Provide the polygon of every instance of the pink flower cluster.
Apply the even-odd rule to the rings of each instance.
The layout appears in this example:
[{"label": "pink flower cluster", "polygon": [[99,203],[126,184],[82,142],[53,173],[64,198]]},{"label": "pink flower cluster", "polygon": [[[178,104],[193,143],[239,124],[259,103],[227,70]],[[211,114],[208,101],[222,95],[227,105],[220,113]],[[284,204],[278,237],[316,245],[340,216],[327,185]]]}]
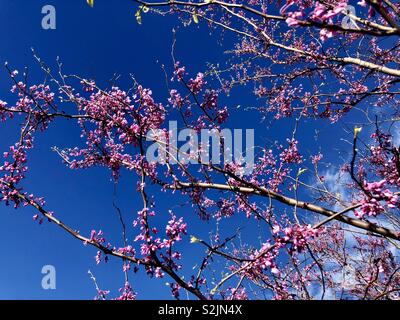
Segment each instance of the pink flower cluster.
[{"label": "pink flower cluster", "polygon": [[126,282],[123,288],[120,289],[120,296],[115,299],[116,300],[136,300],[136,292],[134,292],[129,282]]},{"label": "pink flower cluster", "polygon": [[399,168],[400,160],[399,155],[397,152],[398,148],[393,144],[393,137],[389,134],[385,134],[381,132],[376,132],[370,136],[376,141],[376,144],[370,146],[371,155],[368,159],[373,166],[373,169],[378,175],[386,180],[388,184],[400,186],[400,172]]},{"label": "pink flower cluster", "polygon": [[187,233],[187,224],[183,222],[183,217],[182,217],[178,219],[177,218],[173,213],[171,218],[168,222],[166,228],[166,234],[168,238],[163,241],[163,247],[170,248],[175,242],[183,240],[182,239],[182,235],[186,235]]},{"label": "pink flower cluster", "polygon": [[204,78],[204,74],[202,73],[198,73],[195,79],[190,79],[188,85],[188,86],[192,93],[196,94],[200,93],[206,84],[206,82]]},{"label": "pink flower cluster", "polygon": [[[152,96],[152,91],[139,85],[131,99],[126,92],[114,87],[107,92],[98,90],[91,93],[88,100],[75,95],[75,99],[79,102],[79,109],[84,113],[79,122],[82,128],[82,137],[86,137],[86,148],[75,148],[62,150],[62,156],[72,169],[87,168],[93,166],[105,166],[111,169],[115,178],[117,178],[121,167],[138,170],[140,173],[143,168],[151,177],[154,173],[153,168],[145,162],[143,158],[138,155],[134,157],[125,150],[131,146],[137,147],[145,134],[151,129],[159,129],[165,119],[165,110],[162,104],[156,103]],[[84,85],[88,85],[86,80]]]},{"label": "pink flower cluster", "polygon": [[[177,251],[173,250],[173,244],[182,240],[182,236],[187,234],[187,226],[182,217],[178,219],[171,211],[171,218],[168,222],[165,231],[167,237],[163,239],[154,236],[159,233],[156,228],[148,229],[148,219],[155,216],[155,212],[151,211],[146,208],[138,212],[138,218],[133,222],[134,227],[140,226],[140,233],[135,237],[134,241],[136,242],[140,241],[141,254],[148,260],[152,260],[152,254],[159,253],[161,259],[174,269],[180,269],[180,265],[176,262],[181,259],[181,253]],[[163,277],[165,273],[162,273],[160,268],[152,268],[150,267],[146,269],[148,274],[154,275],[159,278]]]},{"label": "pink flower cluster", "polygon": [[32,134],[26,133],[21,141],[10,147],[9,151],[4,153],[3,157],[7,159],[0,167],[0,173],[4,173],[0,180],[1,192],[1,196],[0,200],[5,202],[8,206],[11,200],[15,205],[17,208],[21,202],[21,198],[17,196],[18,190],[14,189],[13,186],[16,186],[21,180],[25,178],[25,175],[28,170],[27,163],[27,151],[33,147],[33,139]]},{"label": "pink flower cluster", "polygon": [[276,263],[276,258],[279,254],[279,247],[272,247],[270,243],[264,243],[259,250],[255,250],[254,253],[249,256],[250,259],[254,259],[255,263],[253,265],[249,265],[248,271],[253,272],[256,270],[262,271],[266,269],[270,270],[271,274],[279,274],[280,272]]},{"label": "pink flower cluster", "polygon": [[172,82],[175,78],[176,79],[180,81],[184,79],[183,78],[186,74],[186,70],[184,66],[180,66],[180,62],[179,61],[175,63],[174,67],[174,71],[173,76],[171,80]]},{"label": "pink flower cluster", "polygon": [[228,291],[228,295],[230,296],[226,299],[229,300],[248,300],[248,295],[246,291],[246,288],[241,287],[239,288],[230,288]]},{"label": "pink flower cluster", "polygon": [[90,236],[90,241],[100,244],[104,243],[106,241],[104,237],[103,236],[103,232],[104,231],[100,230],[97,232],[96,230],[92,230]]},{"label": "pink flower cluster", "polygon": [[289,12],[288,14],[288,18],[286,19],[286,23],[291,27],[299,25],[301,22],[301,17],[302,19],[304,15],[302,12],[296,11],[298,12]]},{"label": "pink flower cluster", "polygon": [[382,202],[385,202],[385,205],[390,209],[396,208],[399,204],[398,200],[398,196],[388,189],[383,189],[387,182],[386,180],[382,180],[378,182],[368,183],[364,183],[364,188],[366,192],[366,197],[362,200],[360,210],[355,211],[355,215],[359,218],[363,218],[365,216],[376,216],[384,212],[385,208]]},{"label": "pink flower cluster", "polygon": [[7,104],[8,103],[1,100],[0,101],[0,121],[4,121],[9,117],[13,117],[13,114],[9,112],[6,111]]},{"label": "pink flower cluster", "polygon": [[294,253],[298,253],[304,250],[305,247],[309,240],[319,235],[323,230],[314,229],[311,225],[306,225],[300,226],[296,225],[292,227],[288,227],[281,230],[281,227],[279,225],[275,225],[273,229],[273,233],[276,237],[276,242],[282,244],[290,244],[290,252]]},{"label": "pink flower cluster", "polygon": [[[49,115],[50,107],[54,107],[54,93],[51,92],[49,86],[42,85],[34,85],[28,88],[23,82],[17,82],[14,78],[18,75],[18,71],[13,71],[11,75],[15,82],[10,92],[17,94],[18,98],[14,106],[8,107],[6,102],[0,100],[0,121],[4,121],[18,114],[24,117],[18,142],[11,146],[8,151],[2,154],[5,159],[4,163],[0,166],[0,173],[4,174],[0,178],[0,190],[1,194],[0,201],[4,201],[8,206],[12,201],[17,208],[23,202],[22,198],[16,195],[23,190],[15,188],[25,177],[28,170],[27,161],[27,152],[33,148],[34,133],[39,130],[44,131],[53,119]],[[34,200],[33,196],[29,199]]]},{"label": "pink flower cluster", "polygon": [[327,5],[317,1],[314,10],[311,15],[311,19],[318,21],[323,22],[331,21],[331,19],[341,13],[347,6],[347,1],[340,2],[336,3],[332,9],[330,9]]},{"label": "pink flower cluster", "polygon": [[170,90],[169,94],[170,94],[168,101],[172,107],[178,109],[185,118],[187,125],[196,130],[200,130],[206,128],[218,128],[222,123],[226,122],[229,116],[229,112],[228,107],[221,107],[218,100],[219,96],[219,91],[207,88],[206,89],[207,82],[203,73],[197,73],[196,77],[186,80],[185,77],[187,74],[184,66],[180,66],[179,62],[175,63],[174,79],[183,84],[183,87],[186,92],[182,93],[176,88]]},{"label": "pink flower cluster", "polygon": [[[308,18],[321,24],[328,24],[332,25],[333,23],[332,19],[342,13],[347,6],[347,1],[342,1],[330,3],[328,4],[315,1],[315,5],[312,11],[308,14]],[[289,7],[293,5],[297,5],[297,11],[289,12],[287,14],[286,23],[291,27],[300,25],[306,15],[306,10],[310,8],[311,6],[309,1],[300,1],[288,0],[281,10],[282,14],[286,12]],[[323,42],[334,35],[333,31],[325,28],[320,29],[320,37]]]},{"label": "pink flower cluster", "polygon": [[280,158],[283,163],[297,163],[297,164],[302,162],[302,157],[298,150],[298,141],[294,139],[289,140],[288,138],[289,147],[287,149],[283,150],[281,154],[280,153]]}]

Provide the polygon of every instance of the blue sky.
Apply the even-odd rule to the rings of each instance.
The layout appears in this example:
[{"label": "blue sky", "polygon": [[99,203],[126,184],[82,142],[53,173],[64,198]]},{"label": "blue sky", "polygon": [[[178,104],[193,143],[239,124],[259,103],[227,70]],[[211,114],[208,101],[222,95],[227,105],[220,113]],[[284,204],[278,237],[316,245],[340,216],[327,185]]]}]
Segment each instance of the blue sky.
[{"label": "blue sky", "polygon": [[[30,81],[41,81],[43,76],[32,56],[31,47],[50,65],[54,65],[57,55],[62,59],[66,73],[75,73],[88,78],[95,78],[98,83],[107,85],[110,78],[116,73],[122,75],[119,86],[126,89],[130,86],[128,74],[132,73],[141,84],[152,89],[157,100],[166,103],[167,92],[162,64],[171,70],[171,60],[172,28],[177,27],[177,56],[193,73],[204,70],[207,62],[217,62],[221,60],[224,51],[233,42],[228,34],[223,41],[225,48],[220,45],[221,40],[218,33],[210,35],[208,29],[200,24],[187,27],[180,26],[174,18],[147,14],[143,16],[143,24],[139,26],[135,20],[135,6],[128,0],[107,1],[97,0],[94,9],[89,8],[84,0],[52,1],[0,0],[0,65],[7,60],[12,68],[22,71],[25,66],[29,67]],[[32,209],[15,210],[0,205],[0,241],[2,248],[2,262],[0,266],[0,299],[91,299],[96,293],[87,272],[89,268],[96,276],[100,286],[114,293],[124,283],[120,260],[111,259],[109,263],[96,266],[94,258],[96,250],[87,248],[51,224],[44,223],[41,227],[32,222]],[[81,143],[78,129],[68,121],[60,121],[57,126],[51,127],[46,135],[38,135],[37,148],[30,155],[31,168],[25,187],[27,191],[46,198],[48,207],[62,220],[86,234],[92,229],[102,229],[111,240],[120,240],[120,228],[116,214],[112,206],[113,188],[109,172],[98,168],[82,171],[71,171],[65,167],[55,153],[50,152],[51,146],[68,147]],[[235,117],[234,111],[229,126],[237,128],[255,128],[258,144],[264,143],[262,137],[273,140],[288,136],[293,128],[291,121],[283,121],[283,125],[273,126],[268,136],[263,135],[268,128],[258,122],[259,116],[252,118]],[[131,174],[124,174],[118,187],[118,201],[129,227],[140,207],[140,200],[135,191],[136,184]],[[132,283],[142,299],[171,298],[164,281],[151,280],[141,271],[138,275],[131,275]],[[43,30],[41,26],[41,8],[48,3],[54,5],[57,11],[57,30]],[[57,290],[43,290],[41,286],[41,268],[48,264],[57,267]],[[184,212],[185,218],[190,224],[189,233],[205,238],[212,225],[200,221],[193,212]],[[4,150],[15,141],[17,134],[15,127],[0,123],[0,150]],[[246,91],[234,91],[228,102],[231,109],[238,105],[251,106],[254,101]],[[0,69],[0,99],[12,102],[14,98],[9,94],[10,81],[4,69]],[[178,197],[171,199],[170,195],[157,194],[159,209],[166,210],[185,200]],[[305,153],[316,151],[313,141],[316,126],[312,120],[300,132],[311,145]],[[231,234],[235,226],[243,226],[243,221],[236,217],[225,223],[227,234]],[[328,129],[331,125],[327,122],[318,128],[328,138],[342,133]],[[200,251],[185,257],[190,269]],[[187,238],[182,245],[183,251],[194,251]],[[255,228],[254,223],[245,220],[246,228]]]}]

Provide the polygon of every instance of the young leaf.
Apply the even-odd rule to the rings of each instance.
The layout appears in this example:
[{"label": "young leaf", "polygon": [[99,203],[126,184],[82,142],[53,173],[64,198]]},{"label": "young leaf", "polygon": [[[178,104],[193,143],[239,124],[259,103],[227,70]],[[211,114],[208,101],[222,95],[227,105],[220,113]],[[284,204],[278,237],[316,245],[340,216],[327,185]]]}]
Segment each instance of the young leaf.
[{"label": "young leaf", "polygon": [[197,12],[193,12],[193,20],[197,25],[199,22],[198,17],[196,13]]},{"label": "young leaf", "polygon": [[354,130],[354,137],[355,139],[362,130],[362,127],[355,127]]},{"label": "young leaf", "polygon": [[192,235],[190,238],[190,243],[196,243],[201,242],[199,241],[201,240],[196,237]]},{"label": "young leaf", "polygon": [[301,175],[307,171],[307,169],[305,168],[301,169],[299,169],[298,172],[297,176],[299,177]]},{"label": "young leaf", "polygon": [[141,12],[143,11],[140,9],[136,12],[135,16],[138,24],[141,25],[142,21]]}]

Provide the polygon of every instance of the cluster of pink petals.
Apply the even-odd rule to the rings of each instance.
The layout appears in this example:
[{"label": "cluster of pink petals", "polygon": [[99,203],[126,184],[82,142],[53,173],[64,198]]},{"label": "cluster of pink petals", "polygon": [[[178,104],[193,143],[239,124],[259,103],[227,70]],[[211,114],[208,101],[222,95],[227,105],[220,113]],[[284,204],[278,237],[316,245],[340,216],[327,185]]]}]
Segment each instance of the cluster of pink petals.
[{"label": "cluster of pink petals", "polygon": [[195,79],[190,79],[188,85],[189,89],[195,94],[197,94],[203,89],[206,84],[206,82],[204,78],[204,74],[202,73],[198,73]]},{"label": "cluster of pink petals", "polygon": [[341,13],[347,6],[347,1],[336,3],[334,8],[330,9],[325,5],[317,1],[314,10],[311,15],[311,19],[316,20],[323,22],[327,21],[331,19]]},{"label": "cluster of pink petals", "polygon": [[294,12],[292,12],[288,13],[288,18],[286,19],[286,23],[291,27],[299,25],[301,22],[301,18],[303,17],[303,13],[298,11]]},{"label": "cluster of pink petals", "polygon": [[92,230],[90,236],[90,241],[93,242],[100,244],[104,243],[106,241],[104,237],[103,236],[103,232],[104,231],[100,230],[97,232],[96,230]]},{"label": "cluster of pink petals", "polygon": [[248,295],[246,291],[246,288],[241,287],[239,288],[230,288],[228,291],[228,295],[230,296],[226,299],[229,300],[248,300]]},{"label": "cluster of pink petals", "polygon": [[292,227],[288,227],[281,229],[281,226],[275,225],[272,231],[274,235],[275,233],[276,238],[276,242],[282,244],[290,245],[290,252],[296,253],[303,251],[305,247],[309,240],[319,235],[323,230],[316,229],[309,225],[301,225],[303,226],[296,225]]},{"label": "cluster of pink petals", "polygon": [[[152,254],[157,252],[164,261],[171,267],[177,270],[182,267],[177,263],[182,257],[181,253],[173,249],[174,244],[182,240],[182,237],[187,234],[187,226],[182,217],[178,219],[171,211],[171,218],[168,222],[165,229],[166,236],[164,239],[154,236],[158,234],[158,229],[152,228],[150,233],[147,227],[148,219],[155,216],[155,212],[151,211],[146,208],[138,212],[138,218],[133,222],[134,227],[140,226],[140,232],[134,239],[135,242],[140,242],[140,251],[144,258],[150,260],[152,259]],[[159,268],[152,268],[150,267],[146,270],[148,274],[153,275],[158,278],[162,278],[164,275]]]},{"label": "cluster of pink petals", "polygon": [[[333,8],[325,4],[315,0],[315,5],[311,12],[308,14],[308,18],[313,21],[317,21],[318,23],[329,24],[333,23],[332,19],[341,13],[348,5],[347,1],[333,3],[334,7]],[[306,10],[310,8],[310,4],[306,1],[302,1],[288,0],[285,5],[281,9],[281,14],[285,13],[290,6],[296,5],[298,10],[291,12],[287,12],[286,22],[290,27],[297,26],[303,21],[306,14]],[[320,32],[320,37],[323,42],[334,35],[333,31],[329,30],[323,27]]]},{"label": "cluster of pink petals", "polygon": [[115,299],[116,300],[136,300],[136,292],[134,292],[129,282],[126,282],[123,288],[120,289],[120,296]]},{"label": "cluster of pink petals", "polygon": [[194,129],[198,131],[205,128],[216,127],[227,121],[229,116],[228,108],[220,106],[218,99],[219,99],[219,92],[213,89],[207,88],[207,82],[203,73],[197,73],[196,77],[194,78],[185,79],[186,73],[184,65],[182,67],[178,61],[175,65],[174,75],[172,79],[177,81],[183,84],[182,88],[186,91],[189,90],[190,94],[189,97],[196,96],[195,105],[197,105],[199,113],[194,112],[193,103],[186,93],[182,93],[176,88],[171,89],[169,92],[170,96],[168,101],[172,107],[178,109],[187,119],[187,123]]},{"label": "cluster of pink petals", "polygon": [[280,155],[280,158],[283,163],[297,163],[297,164],[302,162],[302,157],[298,150],[298,141],[294,139],[289,140],[288,138],[287,142],[289,143],[289,147],[286,149],[284,149]]},{"label": "cluster of pink petals", "polygon": [[384,202],[387,208],[391,209],[396,208],[399,204],[398,200],[398,196],[394,194],[391,190],[382,188],[386,185],[387,181],[385,179],[378,182],[369,183],[365,183],[364,188],[367,194],[365,198],[362,200],[360,210],[355,211],[355,215],[359,218],[363,218],[365,216],[376,216],[384,212],[385,210],[384,204],[381,202]]}]

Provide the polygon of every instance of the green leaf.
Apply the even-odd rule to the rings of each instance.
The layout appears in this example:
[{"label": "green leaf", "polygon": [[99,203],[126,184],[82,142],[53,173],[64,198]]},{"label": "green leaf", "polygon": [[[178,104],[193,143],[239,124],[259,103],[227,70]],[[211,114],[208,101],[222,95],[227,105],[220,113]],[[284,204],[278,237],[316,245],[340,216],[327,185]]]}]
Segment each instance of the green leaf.
[{"label": "green leaf", "polygon": [[201,240],[196,237],[192,235],[190,238],[190,243],[196,243],[201,242],[199,241]]},{"label": "green leaf", "polygon": [[354,137],[355,139],[362,130],[362,127],[355,127],[354,130]]},{"label": "green leaf", "polygon": [[197,25],[199,22],[199,20],[197,15],[196,12],[193,12],[193,16],[192,14],[193,18],[193,20]]},{"label": "green leaf", "polygon": [[141,25],[142,23],[142,19],[141,14],[142,10],[140,8],[135,14],[136,19],[138,24]]},{"label": "green leaf", "polygon": [[301,169],[299,169],[298,172],[297,176],[299,176],[306,172],[308,170],[305,168]]}]

